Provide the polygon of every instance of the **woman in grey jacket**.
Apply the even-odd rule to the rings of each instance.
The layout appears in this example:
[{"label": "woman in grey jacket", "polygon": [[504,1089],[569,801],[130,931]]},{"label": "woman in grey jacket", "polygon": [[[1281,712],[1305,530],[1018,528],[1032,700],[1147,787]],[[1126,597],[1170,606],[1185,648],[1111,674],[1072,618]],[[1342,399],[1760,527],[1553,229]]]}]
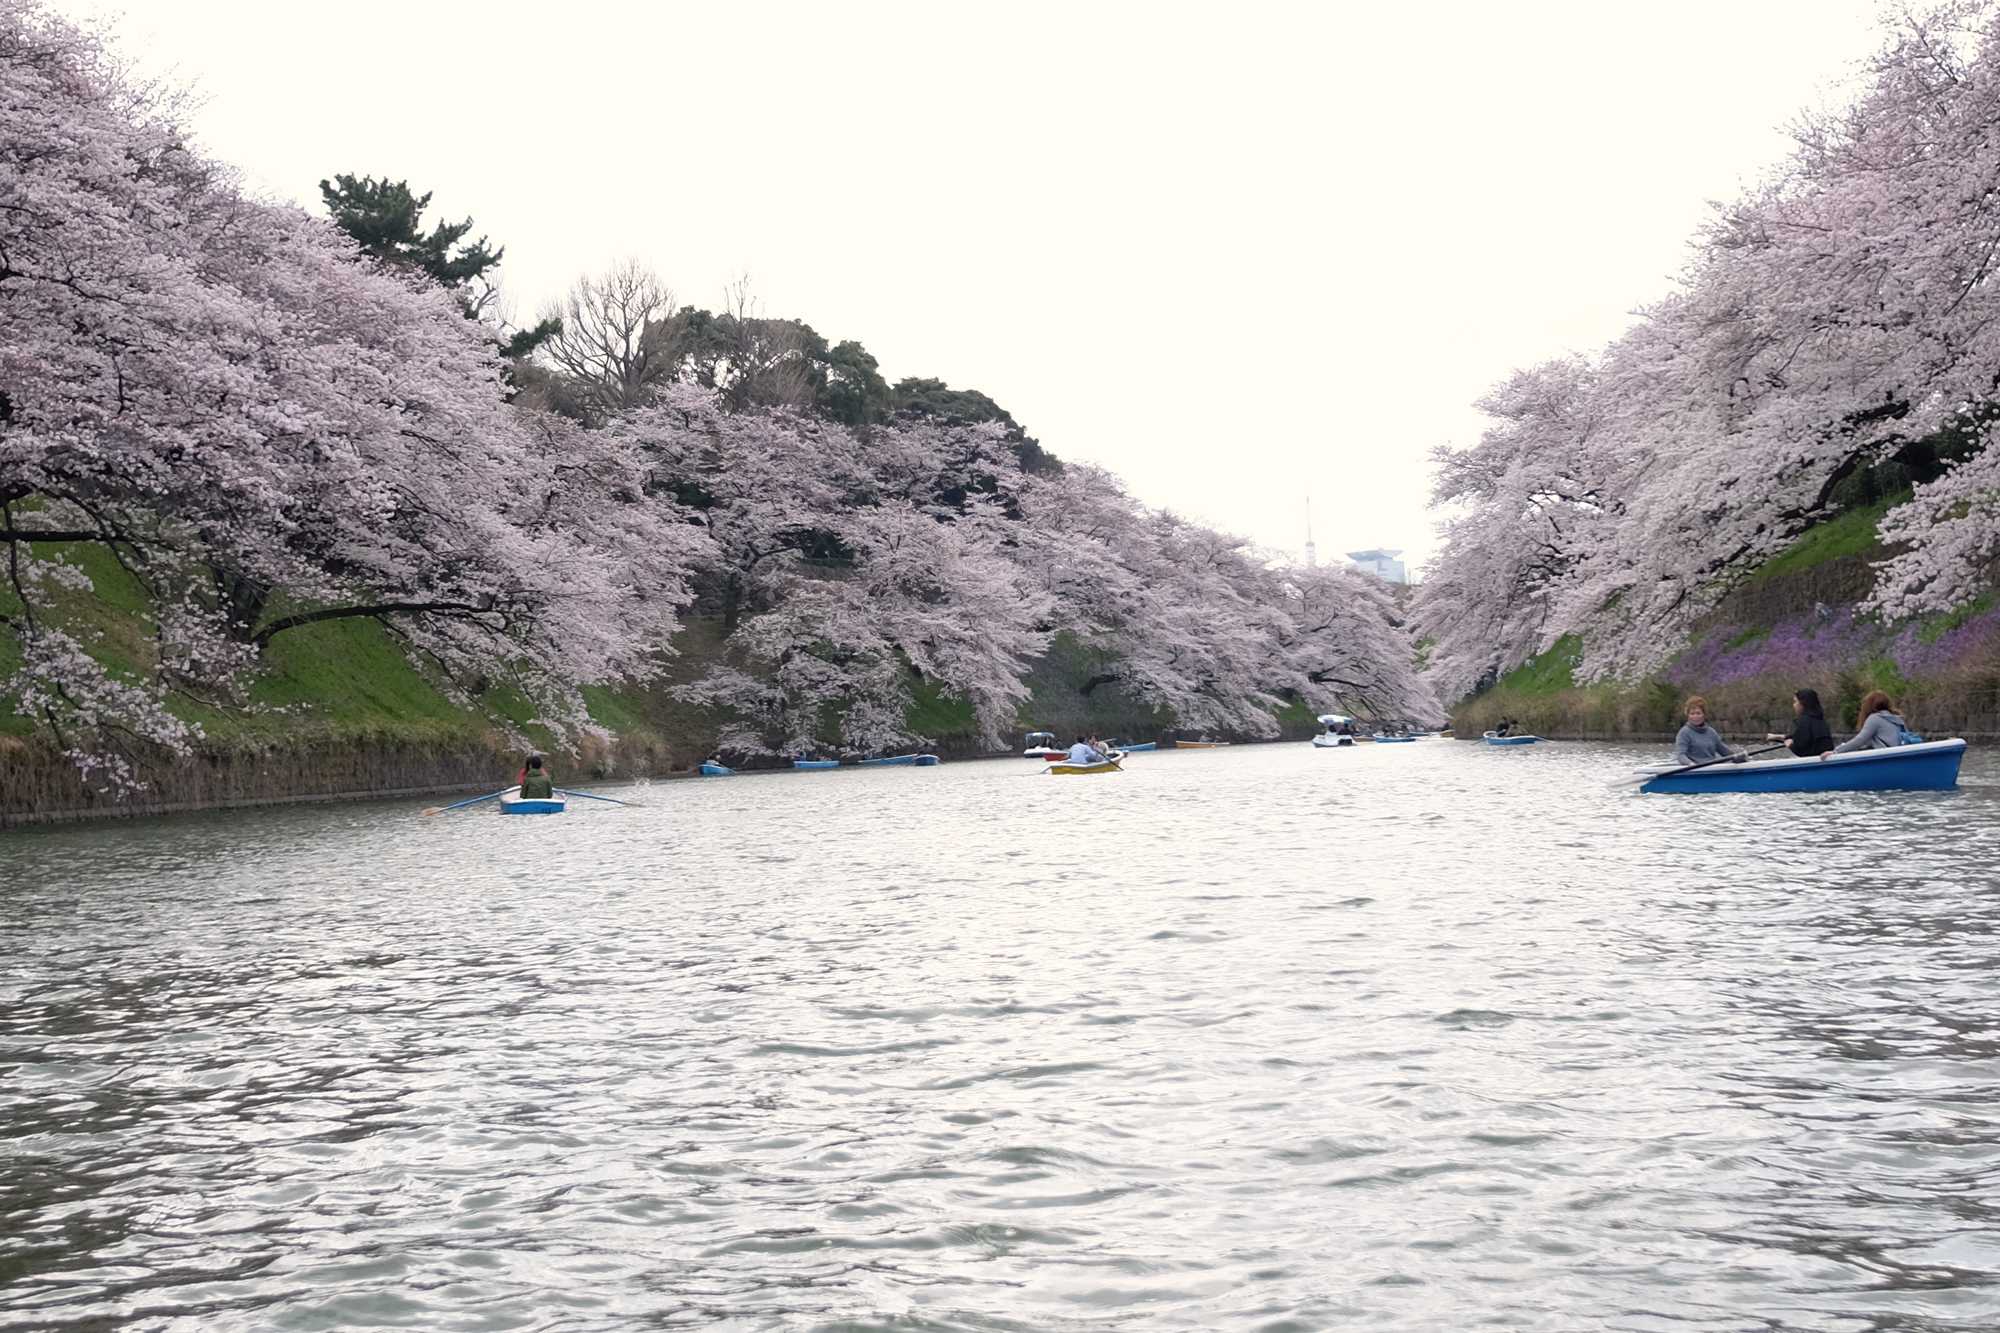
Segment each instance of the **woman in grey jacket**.
[{"label": "woman in grey jacket", "polygon": [[1737,758],[1717,731],[1707,725],[1705,698],[1698,695],[1690,698],[1686,705],[1686,724],[1680,729],[1675,742],[1674,762],[1683,765],[1704,763],[1726,758]]},{"label": "woman in grey jacket", "polygon": [[[1892,748],[1904,744],[1904,734],[1907,729],[1901,716],[1896,713],[1886,692],[1878,690],[1869,693],[1862,702],[1857,721],[1857,733],[1849,740],[1837,746],[1831,753],[1849,753],[1865,749]],[[1829,755],[1824,753],[1819,756],[1823,761]]]}]

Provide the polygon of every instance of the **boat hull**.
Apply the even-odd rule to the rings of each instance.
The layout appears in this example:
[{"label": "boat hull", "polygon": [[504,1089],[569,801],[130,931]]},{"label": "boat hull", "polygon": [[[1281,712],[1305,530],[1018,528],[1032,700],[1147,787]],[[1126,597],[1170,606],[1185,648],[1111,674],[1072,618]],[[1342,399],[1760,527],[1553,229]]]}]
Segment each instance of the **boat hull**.
[{"label": "boat hull", "polygon": [[1337,737],[1321,734],[1312,738],[1312,745],[1316,748],[1338,748],[1352,746],[1354,738],[1345,736]]},{"label": "boat hull", "polygon": [[935,766],[939,761],[937,756],[925,754],[908,755],[857,760],[859,766]]},{"label": "boat hull", "polygon": [[703,762],[699,767],[700,775],[713,777],[734,775],[734,770],[723,765],[707,762]]},{"label": "boat hull", "polygon": [[1049,770],[1051,774],[1071,776],[1094,775],[1121,771],[1115,762],[1083,765],[1061,763],[1053,765]]},{"label": "boat hull", "polygon": [[1411,736],[1379,736],[1374,739],[1379,743],[1412,743],[1418,738]]},{"label": "boat hull", "polygon": [[1157,747],[1157,742],[1131,743],[1120,748],[1123,753],[1154,751]]},{"label": "boat hull", "polygon": [[813,771],[835,769],[841,765],[838,760],[794,760],[792,765],[795,769]]},{"label": "boat hull", "polygon": [[1488,732],[1484,737],[1485,742],[1490,745],[1505,746],[1519,746],[1537,743],[1542,739],[1537,736],[1499,736]]},{"label": "boat hull", "polygon": [[1962,738],[1857,752],[1820,759],[1788,758],[1774,761],[1721,764],[1671,776],[1657,777],[1641,786],[1641,791],[1654,794],[1781,793],[1836,791],[1899,791],[1948,790],[1955,788],[1966,745]]},{"label": "boat hull", "polygon": [[525,798],[511,795],[503,795],[500,799],[500,812],[505,815],[546,815],[563,813],[567,803],[560,797],[544,799]]},{"label": "boat hull", "polygon": [[1229,742],[1200,741],[1190,741],[1176,740],[1173,748],[1198,749],[1221,748],[1228,746]]}]

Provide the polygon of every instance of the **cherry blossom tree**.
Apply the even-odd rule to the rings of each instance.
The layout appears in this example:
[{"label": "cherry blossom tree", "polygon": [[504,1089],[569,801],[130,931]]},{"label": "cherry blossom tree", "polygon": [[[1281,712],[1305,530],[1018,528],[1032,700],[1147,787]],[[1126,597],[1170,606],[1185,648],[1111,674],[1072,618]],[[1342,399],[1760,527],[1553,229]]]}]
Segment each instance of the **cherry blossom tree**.
[{"label": "cherry blossom tree", "polygon": [[[910,412],[850,427],[803,410],[809,330],[732,311],[741,344],[718,344],[709,387],[631,362],[662,317],[644,281],[601,368],[618,379],[586,415],[602,429],[513,403],[495,338],[417,266],[378,262],[323,219],[246,197],[223,169],[189,149],[166,104],[131,86],[95,41],[27,0],[0,0],[0,589],[0,625],[20,651],[4,692],[97,780],[129,785],[143,748],[185,753],[202,738],[174,707],[178,695],[241,699],[270,645],[313,625],[362,617],[381,624],[448,684],[501,674],[530,692],[553,727],[587,728],[579,684],[649,679],[697,594],[729,631],[727,663],[687,688],[736,715],[729,741],[744,750],[797,751],[829,739],[856,753],[920,742],[907,722],[920,691],[960,700],[989,744],[1015,724],[1030,669],[1060,631],[1097,651],[1106,673],[1191,726],[1271,735],[1274,710],[1292,699],[1412,713],[1422,704],[1400,615],[1378,589],[1341,573],[1285,571],[1232,537],[1136,505],[1105,473],[1050,468],[1010,421]],[[81,543],[117,562],[143,592],[152,640],[139,662],[117,665],[65,610],[94,591],[71,551]]]},{"label": "cherry blossom tree", "polygon": [[1416,631],[1431,642],[1429,676],[1443,696],[1455,699],[1545,648],[1564,628],[1558,610],[1587,560],[1618,547],[1608,536],[1625,510],[1629,485],[1606,446],[1609,395],[1600,369],[1580,359],[1566,359],[1521,371],[1494,388],[1478,404],[1492,423],[1469,450],[1438,450],[1433,504],[1458,507],[1439,558],[1416,594]]},{"label": "cherry blossom tree", "polygon": [[1528,437],[1521,458],[1534,476],[1571,476],[1581,461],[1598,493],[1614,502],[1593,513],[1576,541],[1566,532],[1558,569],[1537,561],[1550,542],[1539,501],[1504,486],[1483,445],[1447,460],[1439,499],[1464,503],[1422,597],[1420,620],[1438,639],[1433,665],[1446,692],[1461,692],[1569,632],[1584,637],[1583,677],[1631,676],[1656,668],[1734,585],[1809,527],[1837,512],[1857,473],[1888,463],[1906,468],[1918,482],[1913,500],[1889,513],[1880,531],[1895,553],[1883,563],[1870,607],[1891,618],[1958,607],[1986,590],[2000,532],[1991,424],[2000,383],[2000,296],[1993,279],[2000,246],[2000,35],[1994,4],[1982,1],[1899,14],[1853,100],[1836,112],[1801,119],[1796,153],[1705,228],[1676,290],[1593,362],[1592,429],[1584,439]]},{"label": "cherry blossom tree", "polygon": [[1169,515],[1148,513],[1107,473],[1073,464],[1059,474],[1034,476],[1022,496],[1029,532],[1021,538],[1022,558],[1055,601],[1056,624],[1096,654],[1101,667],[1082,688],[1114,683],[1173,715],[1180,726],[1264,737],[1278,734],[1275,712],[1291,697],[1372,716],[1436,718],[1436,696],[1417,676],[1414,650],[1401,613],[1382,586],[1345,571],[1285,569],[1237,539]]},{"label": "cherry blossom tree", "polygon": [[799,753],[822,744],[822,724],[832,718],[842,748],[862,754],[922,740],[905,723],[916,683],[925,681],[969,705],[981,734],[994,742],[1013,722],[1031,660],[1046,647],[1046,600],[1009,554],[1018,532],[1005,499],[1020,472],[1000,428],[918,422],[876,427],[865,434],[786,410],[730,412],[719,393],[677,385],[655,406],[620,419],[607,433],[642,454],[710,543],[701,583],[723,621],[734,661],[685,688],[685,697],[723,707],[737,717],[723,740],[743,753]]},{"label": "cherry blossom tree", "polygon": [[[494,342],[436,286],[365,260],[323,220],[244,198],[221,170],[189,150],[174,123],[126,83],[91,39],[21,0],[0,0],[0,261],[0,534],[24,662],[4,688],[89,769],[110,769],[127,741],[183,749],[196,737],[165,705],[173,689],[239,689],[263,645],[306,624],[364,615],[394,626],[417,651],[452,668],[515,664],[576,716],[571,684],[646,672],[686,599],[675,578],[700,536],[641,493],[638,459],[605,453],[579,465],[573,440],[507,405]],[[82,572],[46,554],[54,542],[95,542],[116,557],[148,593],[157,643],[142,680],[111,673],[47,612],[51,588],[83,589]]]}]

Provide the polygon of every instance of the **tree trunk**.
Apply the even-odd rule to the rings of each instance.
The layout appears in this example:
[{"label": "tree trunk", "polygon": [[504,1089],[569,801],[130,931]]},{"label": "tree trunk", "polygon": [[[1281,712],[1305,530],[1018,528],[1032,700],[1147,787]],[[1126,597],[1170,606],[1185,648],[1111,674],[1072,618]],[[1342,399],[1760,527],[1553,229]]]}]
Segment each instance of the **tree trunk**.
[{"label": "tree trunk", "polygon": [[240,574],[218,570],[214,573],[217,592],[233,634],[245,642],[253,641],[256,626],[263,616],[271,590],[268,584]]}]

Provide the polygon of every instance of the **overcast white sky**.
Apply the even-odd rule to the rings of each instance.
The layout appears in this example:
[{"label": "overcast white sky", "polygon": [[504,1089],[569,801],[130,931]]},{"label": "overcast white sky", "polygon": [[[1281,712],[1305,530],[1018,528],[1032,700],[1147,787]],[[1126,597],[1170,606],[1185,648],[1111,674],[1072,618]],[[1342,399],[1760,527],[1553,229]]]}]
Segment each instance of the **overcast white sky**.
[{"label": "overcast white sky", "polygon": [[1477,437],[1473,399],[1512,368],[1605,342],[1665,288],[1706,208],[1783,156],[1793,113],[1823,98],[1876,43],[1875,0],[1682,0],[1678,3],[1168,4],[608,3],[421,4],[421,0],[57,0],[72,15],[110,17],[127,54],[198,85],[200,140],[262,191],[318,207],[317,180],[343,170],[404,178],[506,245],[505,284],[523,318],[584,273],[631,255],[657,269],[687,303],[716,306],[729,279],[748,273],[767,313],[803,318],[829,338],[862,340],[891,379],[920,374],[987,391],[1059,456],[1110,466],[1145,500],[1296,552],[1309,492],[1321,556],[1375,544],[1431,553],[1427,451]]}]

